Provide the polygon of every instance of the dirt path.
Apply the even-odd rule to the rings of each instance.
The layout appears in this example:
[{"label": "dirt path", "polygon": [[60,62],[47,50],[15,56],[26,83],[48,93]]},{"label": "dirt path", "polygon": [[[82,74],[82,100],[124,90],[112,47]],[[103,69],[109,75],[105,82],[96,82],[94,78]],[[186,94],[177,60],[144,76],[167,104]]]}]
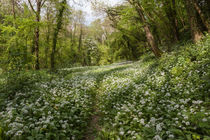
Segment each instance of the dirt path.
[{"label": "dirt path", "polygon": [[89,127],[87,129],[87,133],[85,137],[85,140],[94,140],[96,137],[98,131],[100,131],[100,128],[98,124],[99,118],[100,118],[98,114],[97,115],[98,111],[96,109],[94,113],[95,114],[91,117],[91,121]]},{"label": "dirt path", "polygon": [[96,94],[94,98],[95,98],[94,100],[95,102],[93,106],[93,115],[91,116],[89,126],[87,127],[86,134],[84,138],[84,140],[95,140],[97,137],[98,131],[99,133],[101,129],[99,123],[99,122],[101,118],[99,107],[98,108],[99,103],[101,103],[100,97],[102,92],[101,90],[102,82],[104,78],[104,76],[110,73],[112,73],[116,71],[123,70],[126,68],[122,67],[116,67],[118,68],[113,68],[109,69],[109,68],[106,70],[100,73],[98,73],[96,82],[97,84],[96,90]]},{"label": "dirt path", "polygon": [[97,136],[97,132],[101,131],[100,130],[100,127],[98,123],[99,123],[100,115],[97,105],[98,104],[98,100],[97,95],[96,95],[94,107],[93,114],[91,118],[90,124],[89,125],[87,129],[87,134],[86,132],[85,140],[95,140],[96,136]]}]

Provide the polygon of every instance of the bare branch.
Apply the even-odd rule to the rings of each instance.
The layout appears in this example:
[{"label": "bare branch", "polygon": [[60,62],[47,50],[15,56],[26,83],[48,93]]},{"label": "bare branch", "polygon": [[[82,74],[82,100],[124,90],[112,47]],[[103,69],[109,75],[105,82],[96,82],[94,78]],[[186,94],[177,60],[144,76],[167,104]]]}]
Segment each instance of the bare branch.
[{"label": "bare branch", "polygon": [[43,0],[42,4],[41,5],[42,8],[43,6],[47,0]]},{"label": "bare branch", "polygon": [[29,3],[32,10],[36,15],[38,13],[35,11],[33,6],[30,0],[28,0]]}]

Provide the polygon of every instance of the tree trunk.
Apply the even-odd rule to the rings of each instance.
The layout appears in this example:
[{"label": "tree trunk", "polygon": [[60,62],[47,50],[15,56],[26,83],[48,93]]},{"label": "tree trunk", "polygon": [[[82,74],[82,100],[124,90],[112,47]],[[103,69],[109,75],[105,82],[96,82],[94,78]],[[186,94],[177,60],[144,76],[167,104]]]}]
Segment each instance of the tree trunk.
[{"label": "tree trunk", "polygon": [[173,27],[174,35],[176,41],[179,41],[179,31],[177,23],[178,24],[177,18],[176,5],[176,4],[175,0],[172,0],[172,16],[173,14],[172,18],[173,16],[172,23]]},{"label": "tree trunk", "polygon": [[[40,29],[38,24],[35,29],[35,33],[34,46],[32,46],[32,54],[34,50],[35,53],[35,69],[38,70],[40,69],[39,56],[39,35]],[[41,1],[43,0],[36,0],[36,11],[34,8],[31,2],[31,0],[28,0],[28,1],[33,12],[35,13],[36,17],[36,23],[39,24],[40,22],[41,7],[43,6],[46,1],[47,0]]]},{"label": "tree trunk", "polygon": [[203,13],[196,0],[192,0],[193,6],[194,4],[195,9],[199,15],[202,22],[202,23],[207,30],[209,33],[210,31],[210,26],[208,22],[208,19],[207,21]]},{"label": "tree trunk", "polygon": [[28,59],[27,50],[28,42],[27,44],[28,40],[28,37],[25,38],[24,52],[24,64],[27,64]]},{"label": "tree trunk", "polygon": [[[39,34],[40,28],[39,30],[39,26],[38,24],[35,30],[35,49],[34,47],[35,51],[35,69],[38,70],[40,69],[39,62]],[[40,21],[40,8],[38,13],[37,11],[36,22],[39,23]],[[39,5],[36,6],[39,7]]]},{"label": "tree trunk", "polygon": [[65,6],[67,1],[65,0],[63,0],[61,3],[61,9],[60,7],[59,12],[57,16],[57,25],[54,31],[53,38],[53,43],[51,57],[51,69],[54,70],[55,68],[55,56],[57,41],[58,34],[62,26],[63,12],[64,14]]},{"label": "tree trunk", "polygon": [[78,47],[79,53],[81,51],[82,41],[82,36],[83,34],[82,23],[80,29],[79,44]]},{"label": "tree trunk", "polygon": [[175,42],[179,41],[179,33],[177,25],[176,10],[176,5],[175,0],[165,0],[164,6],[165,8],[166,15],[168,19],[170,26],[169,25],[170,29],[170,34],[171,42]]},{"label": "tree trunk", "polygon": [[146,34],[147,40],[151,47],[151,49],[155,55],[157,57],[161,57],[161,51],[158,47],[155,41],[154,37],[151,32],[150,27],[146,24],[144,27],[145,32]]},{"label": "tree trunk", "polygon": [[48,8],[47,10],[47,20],[48,24],[47,22],[47,28],[46,41],[45,54],[45,68],[48,68],[48,56],[49,52],[48,54],[50,42],[50,23],[49,25],[50,20],[49,13],[50,15],[49,10]]},{"label": "tree trunk", "polygon": [[15,6],[15,0],[12,0],[12,6],[13,18],[16,19]]},{"label": "tree trunk", "polygon": [[195,12],[194,8],[192,4],[192,1],[190,0],[185,0],[186,7],[189,20],[189,22],[191,30],[191,35],[194,42],[195,42],[199,41],[202,37],[203,34],[202,33],[200,29],[199,28],[198,22],[196,16],[196,10]]},{"label": "tree trunk", "polygon": [[[39,25],[37,25],[35,31],[35,44],[34,48],[35,54],[35,69],[38,70],[40,69],[39,58],[39,34],[40,30]],[[36,20],[37,24],[39,24],[40,20],[41,6],[41,1],[39,0],[37,2]]]},{"label": "tree trunk", "polygon": [[127,0],[129,1],[131,5],[133,5],[138,13],[142,23],[144,24],[144,32],[145,30],[147,40],[151,47],[151,49],[156,57],[161,57],[161,51],[158,47],[158,45],[157,45],[154,37],[151,31],[150,27],[146,21],[146,19],[143,13],[143,10],[139,2],[137,1],[131,0]]},{"label": "tree trunk", "polygon": [[154,36],[156,41],[158,42],[156,43],[161,45],[161,40],[159,35],[158,34],[158,30],[157,32],[158,27],[159,26],[155,25],[153,27],[153,32],[155,36]]},{"label": "tree trunk", "polygon": [[72,39],[72,47],[75,43],[76,37],[77,23],[75,21],[74,26],[74,27]]},{"label": "tree trunk", "polygon": [[49,24],[47,28],[48,28],[47,31],[48,29],[47,33],[46,40],[45,55],[45,68],[48,68],[48,55],[50,40],[50,29]]}]

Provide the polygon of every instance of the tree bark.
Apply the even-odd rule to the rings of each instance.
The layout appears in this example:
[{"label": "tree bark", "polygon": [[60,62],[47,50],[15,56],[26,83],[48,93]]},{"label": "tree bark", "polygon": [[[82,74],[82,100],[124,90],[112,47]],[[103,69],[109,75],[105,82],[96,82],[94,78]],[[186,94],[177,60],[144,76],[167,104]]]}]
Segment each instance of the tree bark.
[{"label": "tree bark", "polygon": [[47,23],[48,21],[47,26],[46,40],[45,55],[45,68],[48,68],[48,53],[49,55],[48,51],[49,52],[50,38],[50,23],[49,25],[50,19],[50,15],[49,17],[50,12],[48,8],[47,9]]},{"label": "tree bark", "polygon": [[198,22],[196,16],[196,11],[194,10],[194,6],[192,5],[192,1],[190,0],[185,0],[185,4],[187,11],[189,22],[191,30],[191,34],[192,38],[195,43],[201,39],[203,34],[202,33],[200,29],[199,28]]},{"label": "tree bark", "polygon": [[83,34],[82,23],[80,29],[79,44],[78,47],[79,53],[81,50],[82,42],[82,38]]},{"label": "tree bark", "polygon": [[173,28],[175,35],[175,40],[179,41],[179,31],[178,26],[177,15],[176,8],[176,4],[175,0],[172,0],[172,16],[173,14],[172,24],[174,28]]},{"label": "tree bark", "polygon": [[209,33],[210,31],[210,26],[208,22],[208,19],[207,21],[203,13],[196,0],[192,0],[193,6],[194,4],[195,9],[199,15],[202,22],[204,26],[207,30]]},{"label": "tree bark", "polygon": [[[38,70],[40,69],[39,62],[39,33],[40,31],[39,26],[38,24],[35,30],[35,49],[34,47],[35,51],[35,69]],[[41,11],[39,2],[37,2],[37,9],[36,22],[39,23],[40,21],[40,13]]]},{"label": "tree bark", "polygon": [[138,13],[142,23],[144,24],[144,32],[145,30],[147,40],[151,47],[152,52],[153,52],[156,57],[161,57],[161,51],[158,47],[158,45],[157,45],[154,37],[151,31],[149,24],[148,24],[144,15],[143,9],[142,8],[139,2],[134,0],[128,0],[131,5],[133,5]]},{"label": "tree bark", "polygon": [[16,19],[15,6],[15,0],[12,0],[12,6],[13,18]]},{"label": "tree bark", "polygon": [[28,42],[27,44],[28,40],[28,37],[25,38],[24,52],[24,63],[27,64],[28,59],[27,50]]},{"label": "tree bark", "polygon": [[[34,46],[32,46],[32,54],[34,50],[35,53],[35,69],[38,70],[40,69],[39,56],[39,34],[40,30],[39,25],[37,25],[35,29],[35,33]],[[36,20],[37,24],[39,24],[40,20],[41,8],[44,4],[46,0],[36,0],[36,12],[30,0],[28,0],[29,3],[32,10],[35,14],[36,16]]]},{"label": "tree bark", "polygon": [[150,27],[146,24],[144,27],[145,32],[146,34],[147,40],[149,43],[151,47],[151,49],[155,55],[157,57],[161,57],[161,51],[158,47],[155,41],[154,37],[151,32]]},{"label": "tree bark", "polygon": [[55,68],[55,55],[57,42],[57,38],[60,30],[62,26],[63,14],[65,9],[66,3],[68,1],[64,0],[61,2],[61,9],[60,7],[59,12],[57,16],[57,25],[54,31],[53,38],[53,43],[51,57],[51,69],[54,70]]},{"label": "tree bark", "polygon": [[171,40],[172,42],[176,42],[179,41],[179,33],[177,25],[177,21],[176,14],[177,16],[176,9],[176,5],[175,0],[165,0],[164,6],[165,4],[165,9],[166,15],[169,21],[170,27]]},{"label": "tree bark", "polygon": [[77,27],[77,23],[75,21],[74,25],[73,36],[73,44],[75,44],[76,33]]},{"label": "tree bark", "polygon": [[46,40],[45,55],[45,68],[48,68],[48,54],[50,42],[50,29],[49,24],[47,28],[48,28],[47,31],[48,29],[47,33]]}]

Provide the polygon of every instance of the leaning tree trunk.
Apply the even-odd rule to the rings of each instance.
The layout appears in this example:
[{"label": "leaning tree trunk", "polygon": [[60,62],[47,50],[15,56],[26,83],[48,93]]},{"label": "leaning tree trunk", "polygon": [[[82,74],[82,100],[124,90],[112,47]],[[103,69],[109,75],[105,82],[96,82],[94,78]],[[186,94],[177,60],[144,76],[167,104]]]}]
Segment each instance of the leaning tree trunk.
[{"label": "leaning tree trunk", "polygon": [[62,22],[64,10],[65,10],[66,4],[66,2],[68,1],[64,0],[61,2],[61,7],[57,16],[57,25],[54,31],[53,38],[53,43],[51,57],[51,69],[54,70],[55,68],[55,56],[57,41],[58,34],[62,26]]},{"label": "leaning tree trunk", "polygon": [[186,6],[185,4],[187,11],[188,17],[191,30],[191,35],[194,42],[196,42],[200,40],[201,39],[203,34],[202,33],[202,32],[199,27],[198,22],[196,15],[196,10],[195,12],[194,8],[192,4],[192,1],[190,0],[185,0],[185,2]]},{"label": "leaning tree trunk", "polygon": [[161,50],[159,49],[154,37],[152,33],[149,25],[146,20],[143,10],[139,2],[137,1],[132,0],[128,0],[131,5],[133,5],[138,13],[142,23],[144,24],[144,32],[145,30],[147,40],[151,47],[152,52],[153,52],[156,57],[161,57]]},{"label": "leaning tree trunk", "polygon": [[205,17],[204,14],[199,6],[199,5],[196,0],[192,0],[193,6],[194,4],[195,9],[199,15],[202,22],[202,23],[207,30],[209,33],[210,31],[210,26],[208,21]]},{"label": "leaning tree trunk", "polygon": [[151,49],[155,55],[157,57],[161,57],[161,51],[158,47],[155,41],[154,37],[151,32],[150,27],[146,24],[144,27],[145,32],[146,34],[147,40],[151,47]]}]

